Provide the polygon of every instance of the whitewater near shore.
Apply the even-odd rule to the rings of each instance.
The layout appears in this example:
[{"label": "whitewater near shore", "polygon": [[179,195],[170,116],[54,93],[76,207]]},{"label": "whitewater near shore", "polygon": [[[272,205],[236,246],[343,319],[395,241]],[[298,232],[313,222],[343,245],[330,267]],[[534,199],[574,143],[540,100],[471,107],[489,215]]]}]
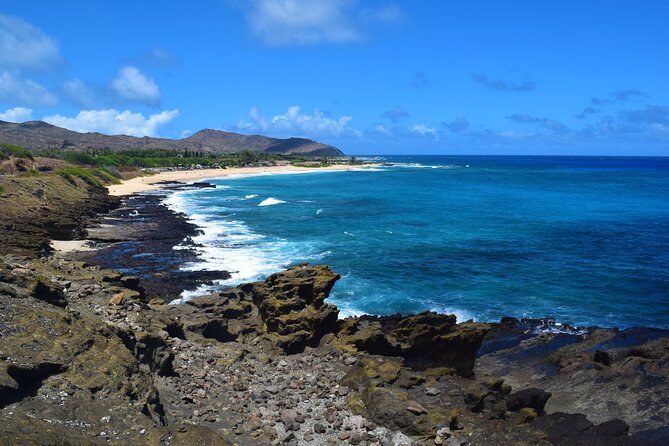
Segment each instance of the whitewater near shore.
[{"label": "whitewater near shore", "polygon": [[378,167],[374,164],[365,164],[361,165],[334,165],[323,167],[305,167],[286,165],[282,165],[262,167],[240,167],[221,169],[206,169],[190,170],[168,171],[160,172],[152,176],[135,177],[118,184],[108,186],[109,194],[115,196],[120,196],[160,189],[161,187],[159,183],[173,181],[185,182],[201,180],[262,175],[332,171],[348,171],[360,169]]}]

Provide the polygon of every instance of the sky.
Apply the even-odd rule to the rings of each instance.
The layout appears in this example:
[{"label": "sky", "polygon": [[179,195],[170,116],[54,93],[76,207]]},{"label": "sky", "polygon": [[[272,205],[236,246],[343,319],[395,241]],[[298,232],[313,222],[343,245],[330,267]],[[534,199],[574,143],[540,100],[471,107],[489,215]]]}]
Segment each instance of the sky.
[{"label": "sky", "polygon": [[182,138],[204,128],[281,137],[306,137],[337,146],[348,154],[446,154],[669,155],[669,4],[666,0],[564,1],[557,2],[521,1],[316,0],[82,1],[3,0],[0,4],[0,120],[15,122],[41,120],[77,131]]}]

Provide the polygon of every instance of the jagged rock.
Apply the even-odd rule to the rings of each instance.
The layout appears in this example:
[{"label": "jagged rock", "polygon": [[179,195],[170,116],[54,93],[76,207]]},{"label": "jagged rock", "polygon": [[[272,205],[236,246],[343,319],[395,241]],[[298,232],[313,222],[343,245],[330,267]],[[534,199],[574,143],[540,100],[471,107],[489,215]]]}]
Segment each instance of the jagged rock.
[{"label": "jagged rock", "polygon": [[33,298],[44,301],[57,306],[64,307],[68,304],[63,292],[63,286],[59,284],[38,275],[34,276],[30,271],[20,268],[12,268],[4,262],[0,262],[0,295],[4,294],[16,298]]},{"label": "jagged rock", "polygon": [[192,300],[188,304],[201,310],[204,315],[196,322],[187,323],[186,328],[190,331],[224,341],[235,340],[240,336],[266,334],[279,347],[287,353],[298,353],[308,346],[317,346],[324,334],[336,332],[338,311],[335,306],[323,302],[340,276],[325,266],[308,266],[304,264],[270,276],[265,281],[248,284],[221,293]]},{"label": "jagged rock", "polygon": [[[137,360],[116,327],[101,323],[98,319],[33,299],[16,299],[0,295],[0,348],[3,358],[0,362],[0,406],[20,402],[26,410],[62,419],[79,418],[84,423],[97,424],[102,417],[109,414],[110,407],[126,407],[133,417],[145,415],[148,425],[160,425],[165,421],[162,406],[150,375],[142,371]],[[19,431],[24,419],[23,415],[0,427],[0,438]],[[53,438],[46,434],[54,431],[52,427],[44,431],[43,439]],[[62,389],[77,389],[76,392],[63,393]],[[31,398],[39,392],[42,398]]]},{"label": "jagged rock", "polygon": [[252,288],[252,297],[257,306],[267,332],[271,334],[279,346],[288,353],[296,353],[302,351],[308,345],[315,346],[325,334],[336,331],[338,311],[334,305],[324,303],[336,281],[341,277],[326,266],[313,266],[301,265],[283,272],[271,275],[266,281],[254,284]]},{"label": "jagged rock", "polygon": [[449,367],[462,376],[471,376],[477,352],[488,329],[488,324],[463,323],[457,325],[455,315],[445,315],[432,312],[425,312],[412,316],[365,316],[343,320],[338,339],[340,343],[353,345],[358,351],[387,356],[399,356],[405,358],[408,364],[417,369],[439,366]]}]

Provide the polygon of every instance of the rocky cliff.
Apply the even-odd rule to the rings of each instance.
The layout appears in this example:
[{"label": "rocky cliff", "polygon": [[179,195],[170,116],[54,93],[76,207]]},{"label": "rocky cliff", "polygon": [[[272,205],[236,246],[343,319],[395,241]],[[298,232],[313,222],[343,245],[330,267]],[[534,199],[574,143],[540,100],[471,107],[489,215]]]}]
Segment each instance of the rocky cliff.
[{"label": "rocky cliff", "polygon": [[[166,305],[157,298],[147,303],[144,290],[132,278],[80,262],[54,257],[46,261],[0,262],[0,421],[0,444],[137,444],[160,445],[200,444],[228,445],[286,444],[417,445],[662,445],[662,431],[655,428],[652,434],[629,436],[630,425],[603,413],[546,412],[547,404],[565,390],[547,391],[521,383],[508,384],[503,378],[505,371],[475,368],[477,354],[491,326],[487,324],[456,323],[453,316],[428,313],[414,316],[367,317],[336,320],[337,308],[324,302],[339,276],[324,266],[299,265],[265,280],[193,300],[187,305]],[[598,337],[551,360],[558,363],[589,364],[594,357],[583,352],[602,338]],[[659,419],[647,421],[645,428],[662,424],[665,382],[655,380],[644,385],[659,394],[651,403]],[[666,362],[666,350],[658,346],[643,354],[656,370]],[[631,354],[612,351],[595,355],[594,364],[625,358]],[[641,378],[645,371],[628,367],[617,369]],[[496,325],[488,349],[502,336]],[[619,379],[607,372],[600,379],[615,382]],[[559,365],[565,380],[572,369]],[[587,418],[606,418],[597,425]],[[535,383],[545,388],[551,379]],[[593,370],[580,364],[576,370]]]},{"label": "rocky cliff", "polygon": [[342,152],[335,147],[304,138],[277,139],[258,135],[245,135],[217,130],[205,129],[183,139],[173,139],[129,136],[125,135],[107,135],[99,133],[80,133],[62,128],[40,121],[32,121],[21,123],[12,123],[0,121],[0,143],[15,144],[36,151],[48,149],[70,149],[74,150],[93,149],[108,149],[113,151],[155,149],[184,150],[212,153],[232,153],[247,150],[270,153],[295,154],[314,156],[343,156]]}]

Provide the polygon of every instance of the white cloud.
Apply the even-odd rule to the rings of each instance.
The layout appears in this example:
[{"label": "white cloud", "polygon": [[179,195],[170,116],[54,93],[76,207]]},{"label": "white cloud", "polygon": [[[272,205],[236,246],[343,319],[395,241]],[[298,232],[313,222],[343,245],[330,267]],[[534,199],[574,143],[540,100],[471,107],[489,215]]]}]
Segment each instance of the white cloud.
[{"label": "white cloud", "polygon": [[346,13],[346,9],[350,2],[345,0],[254,0],[249,16],[252,31],[266,43],[272,45],[300,45],[322,43],[345,43],[357,40],[361,37]]},{"label": "white cloud", "polygon": [[0,14],[0,67],[6,68],[40,70],[48,69],[61,62],[57,42],[42,31],[20,18],[12,15]]},{"label": "white cloud", "polygon": [[179,113],[176,109],[153,114],[146,118],[141,113],[137,113],[126,110],[121,112],[113,109],[105,109],[103,110],[87,110],[81,111],[74,117],[67,117],[58,114],[44,117],[43,120],[51,124],[80,132],[97,132],[109,134],[121,134],[141,137],[146,136],[155,136],[158,128],[176,118]]},{"label": "white cloud", "polygon": [[50,106],[57,104],[57,97],[42,86],[28,79],[24,79],[9,71],[2,71],[0,74],[0,102],[13,103],[19,103],[25,105],[35,105]]},{"label": "white cloud", "polygon": [[111,85],[113,90],[123,99],[133,101],[154,105],[160,101],[161,95],[160,90],[154,80],[142,73],[137,67],[131,66],[125,66],[120,69],[117,77],[113,80]]},{"label": "white cloud", "polygon": [[247,14],[253,33],[268,45],[283,46],[328,43],[340,44],[358,41],[364,37],[363,27],[375,23],[389,23],[401,18],[401,11],[395,4],[389,4],[374,8],[361,8],[356,6],[357,0],[253,0]]},{"label": "white cloud", "polygon": [[388,136],[392,133],[389,128],[388,128],[384,125],[381,123],[374,125],[373,128],[374,131],[382,134]]},{"label": "white cloud", "polygon": [[271,118],[267,119],[255,108],[251,108],[249,112],[250,121],[240,121],[237,126],[240,130],[266,132],[278,135],[303,136],[317,136],[321,135],[332,136],[358,135],[358,132],[348,126],[353,117],[345,115],[337,119],[328,118],[323,112],[316,109],[312,115],[306,114],[302,114],[300,106],[290,106],[285,114],[276,115]]},{"label": "white cloud", "polygon": [[32,116],[32,109],[23,107],[16,107],[11,109],[6,110],[4,113],[0,113],[0,121],[13,122],[22,122],[31,120]]},{"label": "white cloud", "polygon": [[411,131],[414,133],[420,134],[422,136],[431,135],[435,138],[437,138],[438,137],[436,128],[425,126],[427,125],[421,124],[416,124],[411,127]]},{"label": "white cloud", "polygon": [[93,106],[95,102],[93,91],[79,79],[70,79],[63,82],[62,91],[63,95],[72,102],[84,108],[89,108]]}]

